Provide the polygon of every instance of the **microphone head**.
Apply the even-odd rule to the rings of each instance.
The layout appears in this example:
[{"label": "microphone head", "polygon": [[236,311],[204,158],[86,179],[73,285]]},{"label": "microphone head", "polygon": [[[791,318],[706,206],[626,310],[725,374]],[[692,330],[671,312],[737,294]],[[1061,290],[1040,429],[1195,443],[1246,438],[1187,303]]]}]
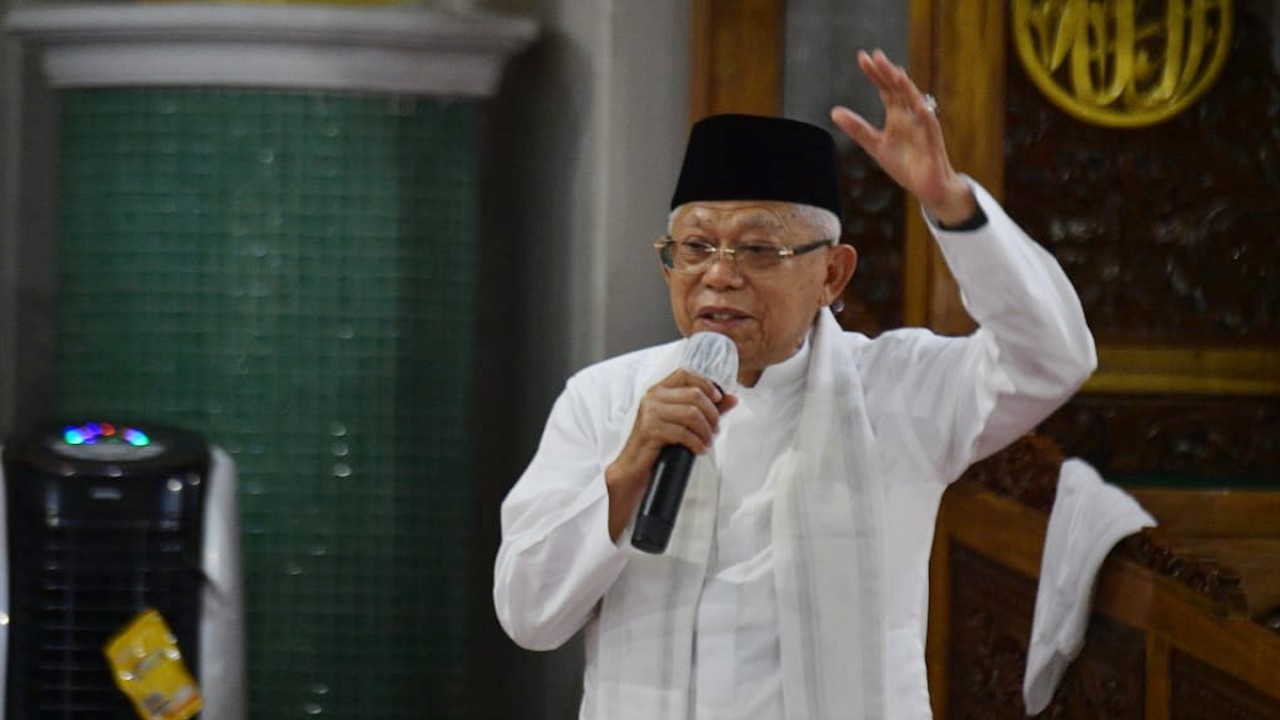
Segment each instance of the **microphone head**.
[{"label": "microphone head", "polygon": [[729,387],[736,379],[738,373],[739,359],[735,344],[728,336],[714,332],[704,331],[695,333],[686,340],[681,359],[681,366],[710,380],[722,388]]}]

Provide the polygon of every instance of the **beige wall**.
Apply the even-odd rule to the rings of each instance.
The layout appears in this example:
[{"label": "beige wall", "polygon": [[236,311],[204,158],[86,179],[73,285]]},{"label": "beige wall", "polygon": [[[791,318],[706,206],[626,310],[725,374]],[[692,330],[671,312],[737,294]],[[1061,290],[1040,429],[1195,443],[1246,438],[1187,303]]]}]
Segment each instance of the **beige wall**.
[{"label": "beige wall", "polygon": [[[0,33],[0,439],[7,435],[23,417],[48,407],[51,357],[55,243],[53,199],[56,176],[56,121],[53,96],[40,82],[35,62],[21,54],[19,44]],[[11,0],[0,0],[0,15],[22,3]]]},{"label": "beige wall", "polygon": [[[531,457],[550,407],[570,374],[587,364],[615,354],[676,337],[651,243],[665,228],[669,200],[683,150],[687,122],[689,7],[687,0],[491,0],[485,8],[531,15],[541,22],[544,33],[534,48],[512,62],[496,100],[488,107],[481,207],[482,249],[482,345],[480,438],[488,452],[477,458],[477,524],[481,540],[475,558],[476,597],[487,597],[497,536],[497,504]],[[487,612],[477,616],[475,652],[489,687],[476,689],[484,717],[576,718],[581,674],[580,648],[577,643],[553,653],[528,653],[514,649]]]},{"label": "beige wall", "polygon": [[[16,270],[13,221],[14,215],[14,168],[11,162],[0,162],[0,437],[7,435],[12,424],[13,400],[14,350],[15,293]],[[15,64],[12,44],[7,37],[0,36],[0,157],[9,158],[14,149],[14,138],[11,126],[15,112],[12,72]],[[0,16],[6,14],[10,5],[10,0],[0,0]]]},{"label": "beige wall", "polygon": [[526,371],[532,384],[529,420],[540,426],[547,408],[569,372],[603,357],[675,337],[650,241],[665,228],[667,208],[683,147],[687,116],[688,4],[685,0],[660,0],[641,3],[605,0],[492,0],[486,7],[529,14],[541,20],[544,35],[533,50],[515,61],[489,114],[493,162],[485,168],[490,189],[485,209],[502,217],[485,217],[500,242],[520,245],[525,260],[519,306],[514,306],[522,332],[530,337]]}]

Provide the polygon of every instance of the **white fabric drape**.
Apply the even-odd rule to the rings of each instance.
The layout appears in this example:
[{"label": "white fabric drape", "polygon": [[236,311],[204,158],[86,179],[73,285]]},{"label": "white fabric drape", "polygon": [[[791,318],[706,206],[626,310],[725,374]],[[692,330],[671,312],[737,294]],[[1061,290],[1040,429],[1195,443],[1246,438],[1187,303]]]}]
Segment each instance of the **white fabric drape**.
[{"label": "white fabric drape", "polygon": [[1027,714],[1038,714],[1047,707],[1066,669],[1083,648],[1097,573],[1115,543],[1145,527],[1156,526],[1156,521],[1134,498],[1121,489],[1106,482],[1091,465],[1077,458],[1065,460],[1061,468],[1055,499],[1046,532],[1024,682],[1023,695]]},{"label": "white fabric drape", "polygon": [[[787,718],[883,718],[881,643],[883,588],[881,584],[883,493],[857,375],[836,370],[854,365],[835,319],[824,311],[816,326],[799,426],[790,448],[772,463],[765,483],[775,489],[772,526],[783,689]],[[684,720],[688,717],[695,623],[716,521],[718,475],[712,458],[704,456],[696,462],[673,537],[664,556],[634,555],[626,572],[604,597],[601,614],[598,717],[611,720]],[[675,369],[674,357],[653,364],[652,376],[639,385],[645,389]]]}]

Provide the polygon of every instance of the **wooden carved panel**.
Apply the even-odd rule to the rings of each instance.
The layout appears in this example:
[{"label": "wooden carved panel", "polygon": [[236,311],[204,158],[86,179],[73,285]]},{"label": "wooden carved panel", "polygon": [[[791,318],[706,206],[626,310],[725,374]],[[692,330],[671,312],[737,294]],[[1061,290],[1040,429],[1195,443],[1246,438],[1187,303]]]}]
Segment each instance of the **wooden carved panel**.
[{"label": "wooden carved panel", "polygon": [[1247,613],[1249,602],[1241,585],[1243,577],[1235,568],[1221,566],[1212,559],[1198,557],[1178,547],[1178,541],[1158,527],[1149,527],[1121,541],[1118,552],[1139,564],[1182,584],[1212,601],[1215,611],[1222,615],[1243,616]]},{"label": "wooden carved panel", "polygon": [[1249,685],[1187,654],[1175,651],[1170,656],[1170,676],[1171,687],[1170,720],[1280,720],[1280,702],[1267,697]]},{"label": "wooden carved panel", "polygon": [[1138,475],[1180,476],[1201,479],[1211,477],[1230,483],[1254,481],[1273,487],[1280,479],[1280,398],[1233,398],[1125,396],[1085,396],[1077,397],[1043,423],[1040,430],[1054,439],[1068,456],[1084,457],[1108,478]]},{"label": "wooden carved panel", "polygon": [[[1062,451],[1052,439],[1039,434],[1028,434],[1018,439],[1004,449],[969,467],[956,484],[973,484],[1000,495],[1014,500],[1047,516],[1052,512],[1063,458]],[[1199,558],[1182,546],[1162,527],[1154,527],[1120,541],[1117,552],[1140,565],[1172,579],[1211,600],[1221,615],[1246,615],[1249,604],[1241,586],[1242,576],[1235,568],[1222,566],[1213,558]]]},{"label": "wooden carved panel", "polygon": [[1057,485],[1064,457],[1059,446],[1051,438],[1029,433],[1016,440],[1004,449],[969,467],[958,481],[977,483],[989,490],[1013,499],[1046,515],[1050,514],[1056,497]]},{"label": "wooden carved panel", "polygon": [[851,244],[858,250],[859,260],[854,278],[843,294],[845,309],[836,315],[843,327],[872,336],[903,325],[904,221],[904,193],[859,146],[852,145],[841,154],[840,164],[843,198],[844,230],[843,242]]},{"label": "wooden carved panel", "polygon": [[[1036,592],[1035,581],[995,563],[957,541],[952,543],[950,556],[951,598],[951,630],[949,668],[950,703],[948,717],[952,720],[1022,720],[1026,715],[1021,693]],[[1050,705],[1040,717],[1074,719],[1141,720],[1144,716],[1145,641],[1143,634],[1095,613],[1091,619],[1082,653],[1067,670]]]},{"label": "wooden carved panel", "polygon": [[1275,0],[1238,0],[1237,23],[1230,59],[1216,86],[1193,108],[1162,124],[1128,131],[1098,127],[1073,119],[1049,103],[1027,77],[1010,43],[1007,84],[1005,206],[1018,221],[1058,257],[1080,292],[1092,328],[1101,342],[1136,345],[1229,346],[1235,344],[1274,347],[1280,340],[1280,134],[1280,79],[1273,53]]}]

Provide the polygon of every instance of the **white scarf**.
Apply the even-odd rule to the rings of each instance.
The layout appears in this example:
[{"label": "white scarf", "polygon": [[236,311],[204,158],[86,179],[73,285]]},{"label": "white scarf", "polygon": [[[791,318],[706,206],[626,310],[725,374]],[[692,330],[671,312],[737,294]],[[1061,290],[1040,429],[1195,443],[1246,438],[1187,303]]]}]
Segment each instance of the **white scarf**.
[{"label": "white scarf", "polygon": [[[802,409],[794,440],[769,468],[767,482],[775,486],[772,526],[784,701],[787,720],[878,720],[884,716],[882,529],[884,491],[855,361],[831,313],[823,311],[816,323]],[[597,720],[689,720],[695,624],[715,527],[719,476],[712,453],[696,461],[668,549],[660,556],[633,551],[626,568],[602,600],[597,656]],[[680,343],[658,359],[635,399],[678,366]]]}]

